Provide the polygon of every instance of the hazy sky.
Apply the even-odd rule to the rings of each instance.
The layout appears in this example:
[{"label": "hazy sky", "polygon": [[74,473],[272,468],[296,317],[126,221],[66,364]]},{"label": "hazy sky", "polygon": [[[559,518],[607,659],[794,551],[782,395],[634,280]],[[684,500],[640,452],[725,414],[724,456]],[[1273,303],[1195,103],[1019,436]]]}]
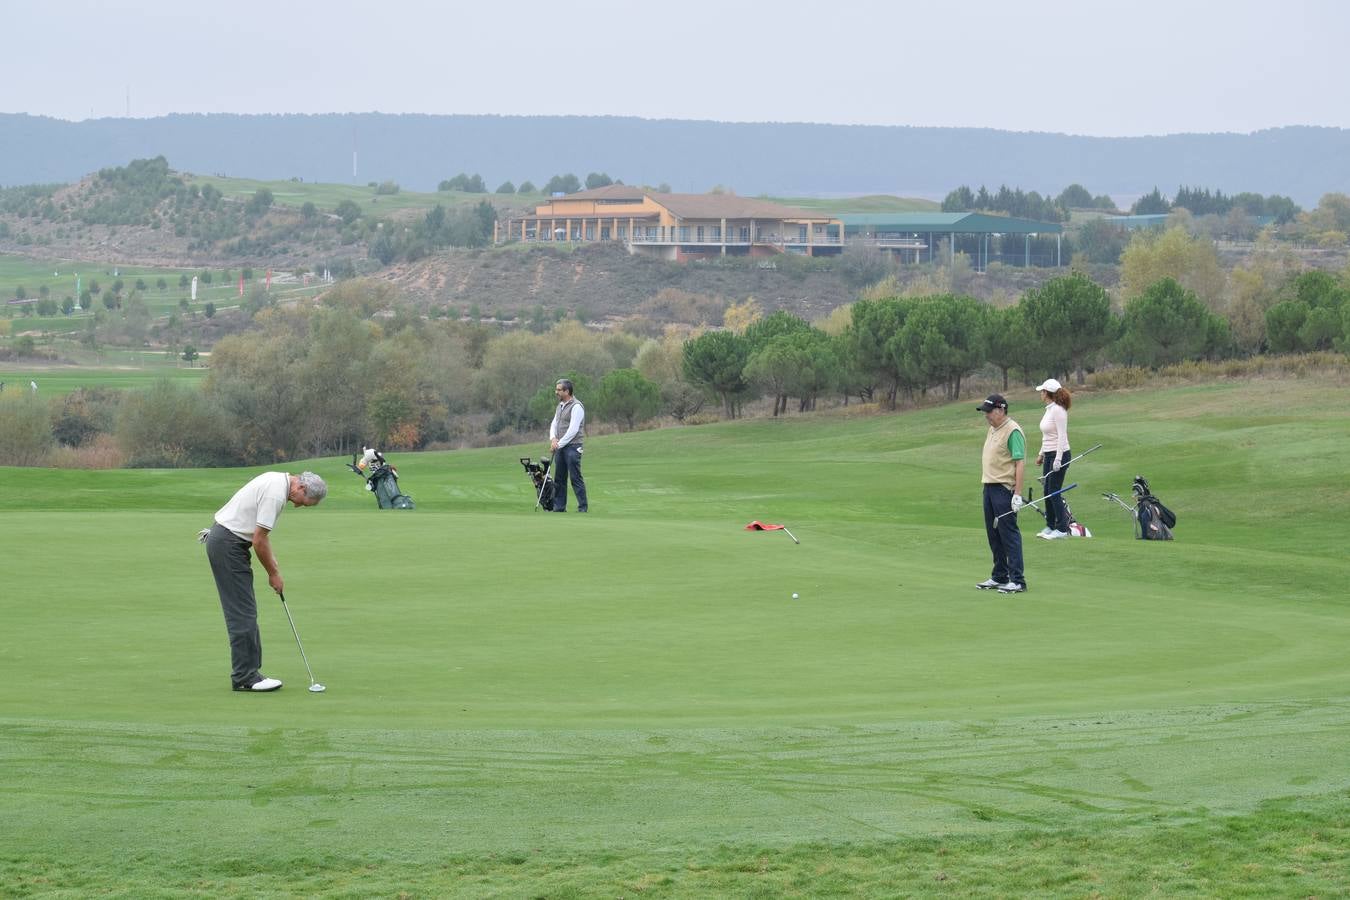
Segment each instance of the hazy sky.
[{"label": "hazy sky", "polygon": [[1298,124],[1350,127],[1350,71],[1344,61],[1350,6],[1345,0],[1145,0],[1105,3],[1090,0],[756,0],[623,0],[379,0],[139,0],[0,0],[5,72],[0,81],[0,110],[76,119],[196,112],[279,113],[578,114],[734,121],[797,121],[857,124],[970,126],[1111,136],[1257,129]]}]

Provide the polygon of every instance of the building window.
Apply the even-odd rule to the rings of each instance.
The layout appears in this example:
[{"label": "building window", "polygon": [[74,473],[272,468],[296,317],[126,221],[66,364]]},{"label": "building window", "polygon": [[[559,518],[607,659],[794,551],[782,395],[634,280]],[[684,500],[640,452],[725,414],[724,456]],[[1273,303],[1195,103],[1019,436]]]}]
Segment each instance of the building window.
[{"label": "building window", "polygon": [[696,239],[698,243],[705,243],[705,227],[701,225],[696,227]]},{"label": "building window", "polygon": [[721,241],[722,236],[721,233],[721,228],[720,224],[715,226],[711,226],[711,236],[713,241]]},{"label": "building window", "polygon": [[678,230],[679,241],[686,244],[690,238],[690,230],[689,226],[680,226]]}]

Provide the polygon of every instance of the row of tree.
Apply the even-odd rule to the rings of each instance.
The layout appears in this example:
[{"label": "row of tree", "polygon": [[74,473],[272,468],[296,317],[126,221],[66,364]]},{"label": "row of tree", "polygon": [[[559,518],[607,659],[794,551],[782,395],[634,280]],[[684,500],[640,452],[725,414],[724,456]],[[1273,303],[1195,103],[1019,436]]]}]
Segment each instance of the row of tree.
[{"label": "row of tree", "polygon": [[1074,373],[1080,385],[1090,364],[1106,359],[1128,365],[1160,366],[1191,358],[1221,356],[1232,351],[1227,322],[1210,312],[1194,293],[1171,279],[1161,279],[1127,304],[1122,315],[1114,314],[1107,291],[1081,273],[1073,273],[1026,293],[1016,305],[999,309],[970,297],[949,294],[916,297],[884,296],[854,302],[846,329],[834,336],[780,311],[747,328],[744,333],[710,332],[690,340],[683,348],[683,376],[718,397],[728,418],[737,416],[745,400],[767,393],[775,397],[774,414],[786,410],[788,397],[798,397],[800,410],[813,408],[817,397],[828,392],[882,400],[893,409],[900,394],[910,398],[938,389],[949,399],[959,398],[963,381],[986,366],[1000,370],[1005,388],[1014,369],[1029,378]]},{"label": "row of tree", "polygon": [[[487,193],[486,185],[480,174],[459,173],[455,176],[438,183],[437,191],[458,191],[468,193]],[[546,182],[543,192],[547,194],[562,193],[576,193],[582,189],[582,182],[574,173],[555,175]],[[534,183],[528,180],[522,182],[519,187],[508,179],[495,189],[495,194],[531,194],[540,192]],[[617,182],[605,173],[592,172],[585,179],[584,185],[587,190],[622,182]]]},{"label": "row of tree", "polygon": [[[990,193],[982,184],[978,191],[973,191],[965,184],[947,194],[941,206],[943,212],[962,212],[983,211],[1048,222],[1059,222],[1068,220],[1070,207],[1055,199],[1044,197],[1036,191],[1025,192],[1018,188],[1013,190],[1002,184],[997,192]],[[1061,197],[1071,192],[1072,199],[1081,199],[1080,194],[1087,195],[1087,190],[1078,185],[1072,185]],[[1106,196],[1094,201],[1088,194],[1089,202],[1095,206],[1102,202],[1110,204],[1109,208],[1114,208],[1114,203]]]},{"label": "row of tree", "polygon": [[[1232,324],[1192,287],[1172,277],[1133,282],[1120,309],[1102,286],[1078,272],[1052,279],[1005,308],[953,293],[907,295],[887,280],[817,324],[781,311],[763,317],[752,300],[724,307],[722,329],[671,327],[657,337],[591,330],[570,319],[544,332],[498,332],[471,323],[422,317],[383,283],[357,280],[338,285],[320,301],[258,310],[249,331],[219,340],[211,356],[209,377],[200,391],[168,380],[142,392],[79,391],[43,412],[43,428],[6,419],[0,433],[43,436],[47,449],[115,439],[128,464],[158,466],[258,464],[311,455],[344,454],[373,441],[393,450],[483,440],[485,434],[542,435],[553,407],[552,384],[562,374],[572,378],[593,422],[629,429],[660,415],[687,422],[713,398],[727,419],[744,415],[747,403],[765,397],[774,415],[814,409],[820,398],[873,401],[889,406],[936,391],[956,399],[973,374],[1032,382],[1051,374],[1082,383],[1087,371],[1103,365],[1155,366],[1243,353]],[[1271,351],[1350,350],[1350,289],[1343,277],[1308,270],[1288,279],[1263,314]],[[15,417],[19,398],[9,397],[3,415]],[[1138,262],[1129,277],[1146,278],[1149,270]]]},{"label": "row of tree", "polygon": [[[1050,222],[1067,222],[1073,209],[1099,210],[1116,213],[1116,203],[1107,195],[1094,196],[1079,183],[1068,186],[1055,197],[1043,196],[1035,191],[1026,192],[1003,185],[994,193],[982,186],[975,192],[964,184],[950,192],[941,203],[943,212],[985,211]],[[1292,222],[1302,210],[1289,197],[1245,192],[1230,196],[1219,190],[1182,186],[1170,201],[1157,188],[1136,200],[1131,209],[1132,215],[1166,214],[1176,209],[1184,209],[1194,216],[1225,216],[1234,210],[1253,218],[1271,218],[1276,225]]]},{"label": "row of tree", "polygon": [[1291,198],[1275,194],[1264,196],[1258,193],[1244,192],[1229,196],[1218,190],[1181,186],[1171,201],[1164,197],[1156,186],[1151,192],[1139,198],[1130,210],[1135,215],[1165,214],[1179,208],[1187,210],[1194,216],[1214,215],[1223,216],[1236,209],[1251,217],[1270,217],[1277,224],[1284,224],[1293,220],[1301,209]]}]

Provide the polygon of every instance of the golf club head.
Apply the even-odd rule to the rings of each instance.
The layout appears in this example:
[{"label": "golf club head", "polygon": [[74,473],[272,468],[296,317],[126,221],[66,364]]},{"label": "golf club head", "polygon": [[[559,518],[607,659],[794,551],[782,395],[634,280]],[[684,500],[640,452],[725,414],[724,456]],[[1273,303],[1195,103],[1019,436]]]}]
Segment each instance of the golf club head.
[{"label": "golf club head", "polygon": [[321,693],[326,691],[326,687],[322,684],[318,683],[314,683],[309,686],[308,690],[313,693]]}]

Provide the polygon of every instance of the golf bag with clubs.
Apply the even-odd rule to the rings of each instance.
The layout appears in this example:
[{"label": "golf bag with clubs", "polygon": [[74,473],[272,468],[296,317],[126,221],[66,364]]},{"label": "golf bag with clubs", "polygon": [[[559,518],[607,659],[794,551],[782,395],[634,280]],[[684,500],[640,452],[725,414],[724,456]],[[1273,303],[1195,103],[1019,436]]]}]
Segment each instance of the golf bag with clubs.
[{"label": "golf bag with clubs", "polygon": [[1176,515],[1152,494],[1147,480],[1142,476],[1136,476],[1131,489],[1135,499],[1136,538],[1147,540],[1174,540],[1172,531],[1176,523]]},{"label": "golf bag with clubs", "polygon": [[358,454],[354,453],[352,463],[347,466],[359,476],[365,479],[365,488],[374,494],[380,509],[415,509],[415,504],[411,497],[400,492],[397,469],[389,464],[381,452],[373,448],[366,448],[358,461]]},{"label": "golf bag with clubs", "polygon": [[533,485],[537,500],[536,507],[548,511],[553,511],[554,495],[556,485],[550,472],[551,460],[541,458],[537,464],[529,458],[520,458],[520,462]]}]

